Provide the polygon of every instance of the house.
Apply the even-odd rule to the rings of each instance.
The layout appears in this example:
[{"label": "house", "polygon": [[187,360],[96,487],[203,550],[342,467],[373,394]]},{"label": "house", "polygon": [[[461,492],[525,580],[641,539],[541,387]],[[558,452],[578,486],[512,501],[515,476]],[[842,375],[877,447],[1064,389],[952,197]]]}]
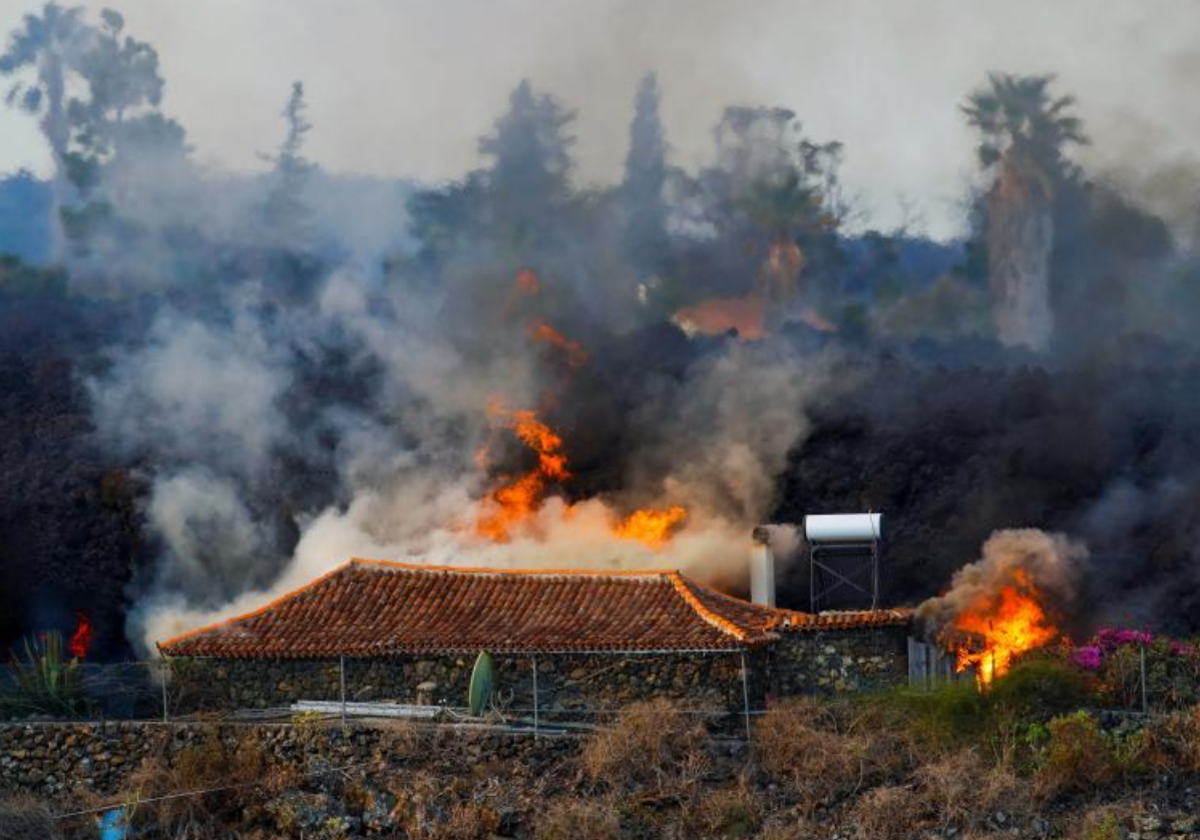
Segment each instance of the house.
[{"label": "house", "polygon": [[463,706],[474,658],[485,649],[496,658],[500,698],[512,708],[529,708],[535,699],[544,709],[607,708],[637,698],[666,695],[706,708],[741,707],[749,695],[760,704],[767,696],[863,689],[906,681],[908,610],[879,610],[810,614],[747,602],[706,587],[676,571],[516,570],[425,565],[356,559],[253,612],[159,643],[160,652],[174,662],[183,704],[188,708],[275,707],[299,700],[414,701],[420,695],[435,702]]}]

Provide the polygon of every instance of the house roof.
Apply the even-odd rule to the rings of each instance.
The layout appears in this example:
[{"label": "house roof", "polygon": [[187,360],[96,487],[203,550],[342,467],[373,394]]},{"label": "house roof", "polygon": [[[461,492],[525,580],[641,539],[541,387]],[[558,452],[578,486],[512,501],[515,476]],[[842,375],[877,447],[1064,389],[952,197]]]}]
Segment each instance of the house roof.
[{"label": "house roof", "polygon": [[515,570],[437,566],[356,559],[251,613],[201,628],[158,645],[164,655],[224,658],[322,658],[332,656],[368,657],[407,654],[489,651],[500,653],[736,650],[765,643],[782,631],[832,629],[907,623],[906,610],[811,615],[749,603],[698,584],[676,571]]}]

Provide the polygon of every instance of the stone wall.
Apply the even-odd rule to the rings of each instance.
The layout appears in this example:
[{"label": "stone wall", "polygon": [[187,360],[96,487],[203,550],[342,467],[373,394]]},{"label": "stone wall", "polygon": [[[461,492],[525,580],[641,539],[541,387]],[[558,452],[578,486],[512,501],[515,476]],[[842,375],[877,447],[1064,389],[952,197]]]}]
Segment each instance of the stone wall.
[{"label": "stone wall", "polygon": [[845,691],[863,691],[907,684],[908,677],[907,642],[908,629],[904,627],[882,627],[858,630],[836,630],[787,634],[766,651],[762,667],[766,675],[766,690],[769,696],[778,697],[819,694],[827,695]]},{"label": "stone wall", "polygon": [[[538,704],[542,712],[613,709],[637,699],[667,697],[702,708],[724,708],[741,705],[740,657],[735,653],[679,655],[541,655],[537,656]],[[170,705],[177,714],[245,708],[285,707],[298,700],[340,700],[341,680],[338,660],[194,660],[174,660]],[[475,655],[392,658],[345,661],[345,694],[348,701],[430,702],[435,705],[465,706]],[[533,710],[533,661],[532,657],[495,656],[500,706],[515,710]]]},{"label": "stone wall", "polygon": [[122,792],[125,781],[149,758],[169,765],[185,749],[201,747],[213,737],[231,744],[253,744],[268,766],[331,767],[375,760],[413,749],[398,746],[398,739],[423,739],[429,743],[419,752],[446,751],[448,758],[475,760],[515,758],[536,764],[577,751],[580,741],[572,738],[533,738],[529,735],[445,726],[434,730],[352,722],[346,726],[273,724],[112,722],[104,723],[50,723],[0,724],[0,791],[25,791],[52,799],[69,798],[77,802],[84,791],[104,796]]},{"label": "stone wall", "polygon": [[[740,709],[744,703],[739,653],[538,655],[538,708],[544,713],[613,709],[637,699],[668,697],[700,709]],[[747,653],[751,702],[758,707],[769,697],[865,690],[907,681],[906,627],[857,630],[787,633],[771,646]],[[338,660],[196,660],[173,661],[172,713],[286,706],[298,700],[340,700],[341,690]],[[436,705],[465,706],[474,657],[469,655],[411,656],[364,660],[346,659],[346,700],[353,701],[431,702]],[[533,709],[533,669],[531,657],[496,656],[499,700],[503,707],[515,710]]]}]

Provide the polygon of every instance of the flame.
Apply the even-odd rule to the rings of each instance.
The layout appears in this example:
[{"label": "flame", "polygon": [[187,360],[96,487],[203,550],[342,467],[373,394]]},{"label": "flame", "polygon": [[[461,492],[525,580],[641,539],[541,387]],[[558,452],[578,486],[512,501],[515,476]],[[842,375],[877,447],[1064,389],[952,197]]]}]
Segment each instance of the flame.
[{"label": "flame", "polygon": [[537,418],[536,413],[530,410],[510,411],[498,400],[491,400],[488,411],[490,417],[512,431],[527,446],[537,454],[538,459],[535,467],[523,475],[493,491],[486,500],[484,515],[477,521],[476,529],[479,534],[497,542],[507,542],[512,527],[530,518],[540,505],[548,482],[570,479],[562,438]]},{"label": "flame", "polygon": [[[718,335],[735,329],[741,341],[756,341],[762,339],[767,331],[766,318],[768,304],[761,295],[754,293],[743,298],[709,299],[695,305],[677,310],[672,317],[673,322],[688,335]],[[810,307],[805,307],[790,318],[819,332],[831,333],[837,331],[837,326]]]},{"label": "flame", "polygon": [[533,340],[546,344],[562,351],[566,356],[569,367],[578,368],[585,366],[588,361],[588,353],[580,344],[565,337],[546,322],[535,318],[529,323],[528,332]]},{"label": "flame", "polygon": [[706,300],[694,306],[682,308],[674,314],[673,321],[689,335],[699,334],[712,335],[736,330],[740,339],[753,342],[764,337],[765,308],[762,298],[752,295],[745,298],[715,299]]},{"label": "flame", "polygon": [[623,538],[637,540],[654,549],[661,548],[672,535],[678,526],[686,519],[688,512],[683,506],[674,505],[664,509],[645,508],[634,511],[615,526],[614,533]]},{"label": "flame", "polygon": [[525,295],[532,296],[537,296],[540,292],[540,282],[535,272],[530,269],[523,269],[517,273],[515,281],[515,290]]},{"label": "flame", "polygon": [[1013,575],[1013,583],[1002,587],[998,592],[981,595],[954,622],[954,629],[982,639],[982,644],[957,643],[952,645],[956,660],[956,671],[961,672],[974,665],[980,686],[990,685],[994,679],[1007,673],[1015,657],[1029,650],[1043,646],[1058,635],[1058,630],[1049,622],[1039,601],[1040,593],[1023,569],[1016,569]]},{"label": "flame", "polygon": [[90,619],[84,611],[80,610],[77,614],[77,623],[68,645],[72,657],[81,661],[85,659],[91,644],[93,636],[93,629]]}]

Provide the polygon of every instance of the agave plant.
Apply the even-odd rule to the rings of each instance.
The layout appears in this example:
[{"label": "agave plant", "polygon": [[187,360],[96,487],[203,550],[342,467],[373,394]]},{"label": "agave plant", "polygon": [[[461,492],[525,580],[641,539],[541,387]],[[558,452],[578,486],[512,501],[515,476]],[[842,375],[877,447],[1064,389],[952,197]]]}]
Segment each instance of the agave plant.
[{"label": "agave plant", "polygon": [[26,638],[23,643],[23,657],[13,654],[9,666],[9,673],[16,692],[7,702],[17,710],[42,712],[46,714],[68,716],[76,714],[82,706],[82,675],[78,659],[65,660],[62,634],[56,631],[50,631],[33,638]]},{"label": "agave plant", "polygon": [[469,686],[468,703],[471,714],[475,716],[481,716],[492,704],[495,691],[495,663],[491,654],[486,651],[480,651],[474,666]]}]

